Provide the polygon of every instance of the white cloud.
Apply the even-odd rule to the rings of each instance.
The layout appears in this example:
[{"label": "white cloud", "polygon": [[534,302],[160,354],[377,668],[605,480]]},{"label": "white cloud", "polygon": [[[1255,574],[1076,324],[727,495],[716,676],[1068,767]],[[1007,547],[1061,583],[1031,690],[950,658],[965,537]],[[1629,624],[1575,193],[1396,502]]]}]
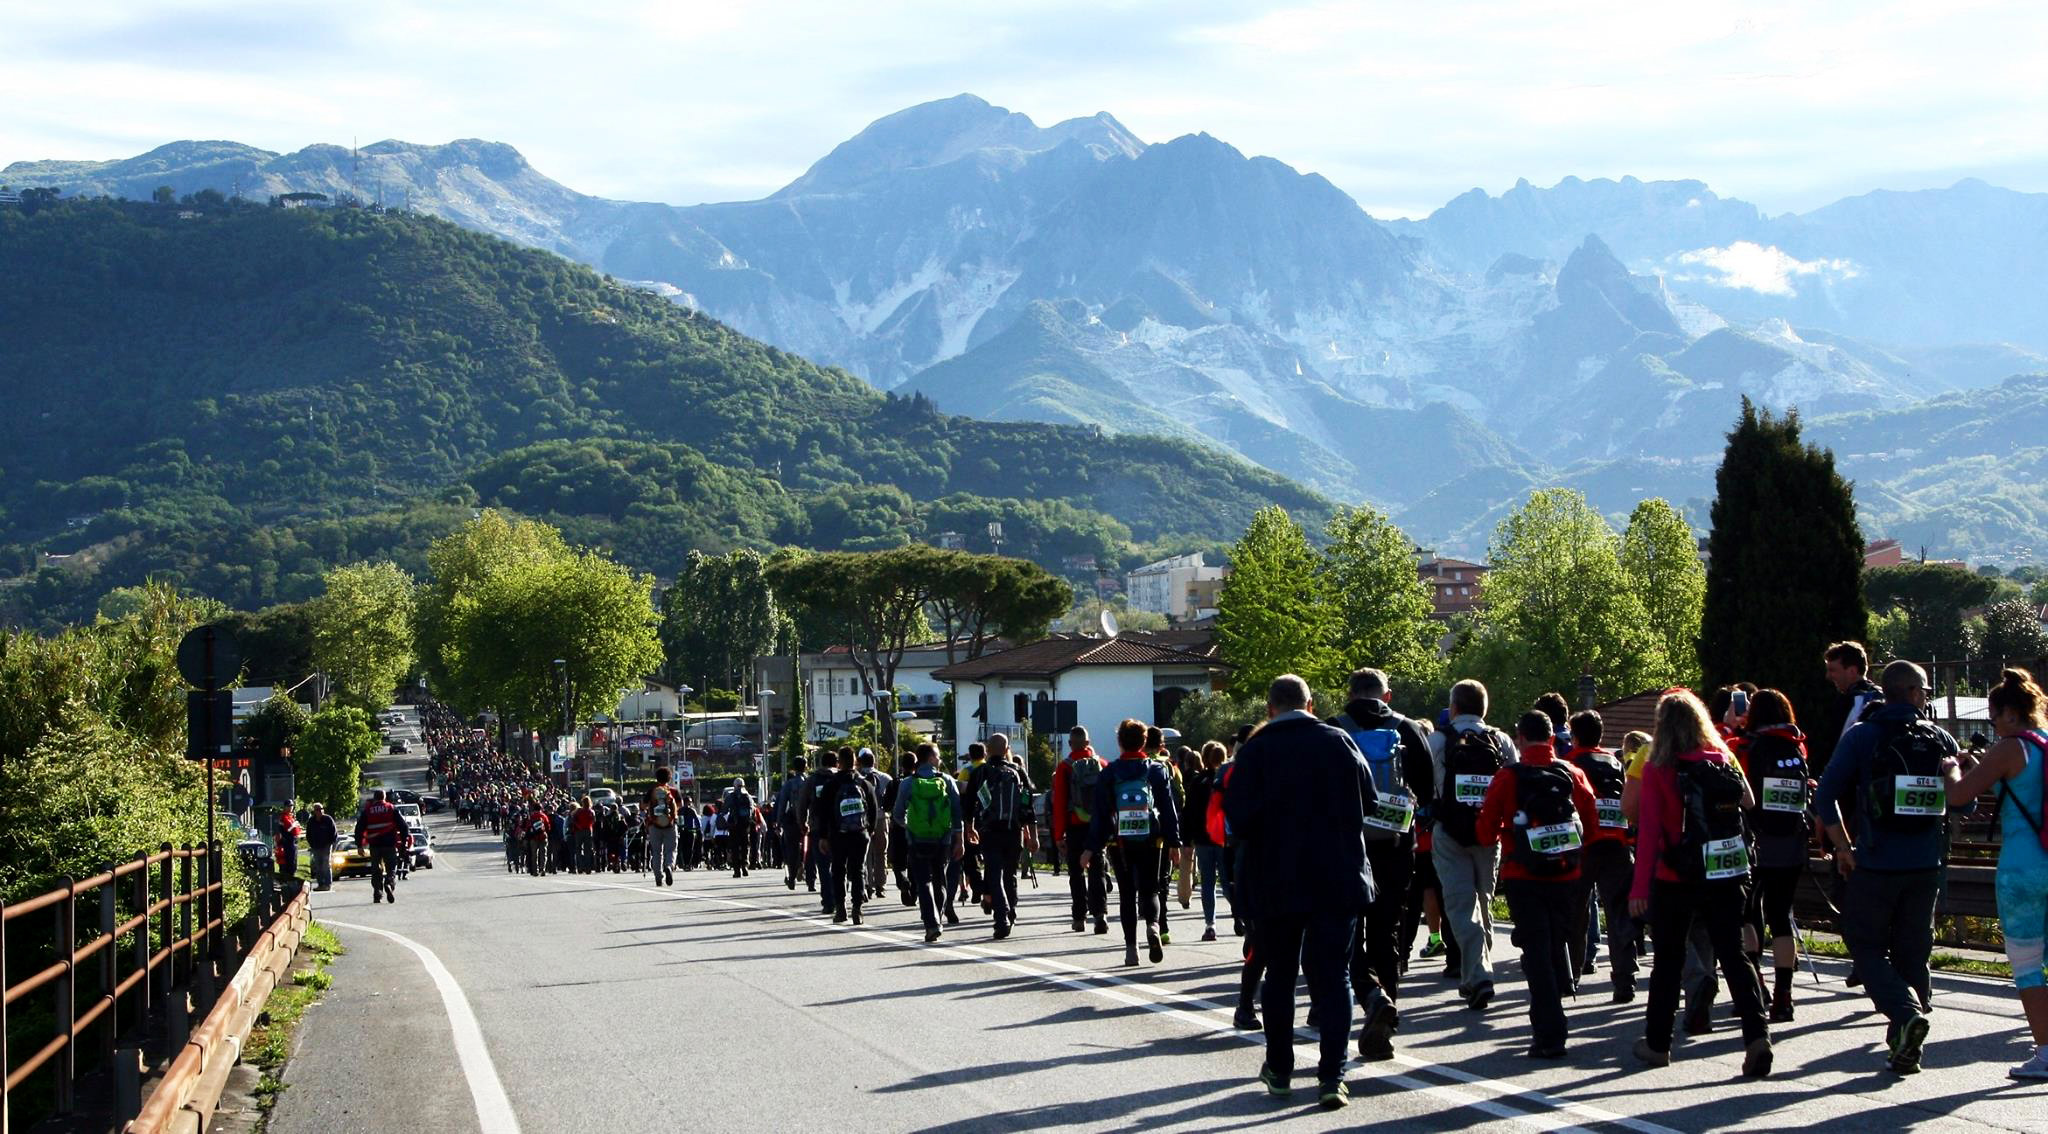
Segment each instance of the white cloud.
[{"label": "white cloud", "polygon": [[1813,276],[1829,282],[1853,278],[1861,273],[1856,264],[1844,259],[1799,260],[1774,245],[1763,246],[1747,241],[1738,241],[1724,247],[1709,247],[1677,254],[1668,261],[1676,267],[1669,278],[1684,282],[1699,281],[1725,288],[1751,290],[1762,294],[1789,297],[1799,294],[1794,280]]}]

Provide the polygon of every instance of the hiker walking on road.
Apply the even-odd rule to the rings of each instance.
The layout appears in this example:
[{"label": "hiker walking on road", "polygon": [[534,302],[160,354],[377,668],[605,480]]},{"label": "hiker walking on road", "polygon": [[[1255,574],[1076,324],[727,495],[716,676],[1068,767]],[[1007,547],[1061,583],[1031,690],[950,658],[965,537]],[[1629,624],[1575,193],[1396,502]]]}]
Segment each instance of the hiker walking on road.
[{"label": "hiker walking on road", "polygon": [[1494,777],[1517,760],[1515,746],[1506,734],[1487,725],[1488,692],[1479,680],[1460,680],[1450,691],[1450,720],[1431,740],[1435,781],[1437,788],[1432,853],[1442,895],[1445,932],[1455,938],[1462,966],[1458,990],[1472,1010],[1484,1011],[1493,996],[1491,902],[1496,886],[1498,847],[1480,844],[1477,835],[1478,812]]},{"label": "hiker walking on road", "polygon": [[375,789],[370,802],[360,811],[354,834],[358,845],[367,848],[370,861],[370,877],[373,893],[373,904],[386,900],[395,902],[395,873],[402,842],[408,838],[403,818],[387,800],[385,789]]},{"label": "hiker walking on road", "polygon": [[332,867],[331,852],[339,837],[338,827],[321,802],[311,804],[305,825],[307,842],[312,860],[312,870],[316,890],[325,891],[332,889]]},{"label": "hiker walking on road", "polygon": [[786,888],[793,891],[800,876],[804,874],[807,860],[804,845],[806,816],[802,804],[809,764],[804,756],[797,756],[791,760],[789,768],[778,788],[774,809],[778,837],[782,845]]},{"label": "hiker walking on road", "polygon": [[656,768],[656,783],[650,787],[643,801],[641,812],[646,831],[645,837],[648,856],[657,886],[673,886],[679,826],[683,809],[679,795],[671,785],[673,771],[665,765]]},{"label": "hiker walking on road", "polygon": [[1094,753],[1086,728],[1076,725],[1068,734],[1069,757],[1056,768],[1053,779],[1052,822],[1055,851],[1065,862],[1070,886],[1072,932],[1082,932],[1092,915],[1096,934],[1107,934],[1104,862],[1086,855],[1096,787],[1105,763]]},{"label": "hiker walking on road", "polygon": [[[939,749],[927,742],[918,746],[918,763],[907,784],[899,789],[893,822],[906,833],[911,883],[926,932],[925,943],[936,942],[941,935],[940,914],[945,905],[938,890],[946,885],[947,863],[965,854],[963,814],[956,783],[939,771]],[[948,922],[957,924],[957,917],[950,917]]]},{"label": "hiker walking on road", "polygon": [[994,938],[1006,939],[1015,920],[1017,899],[1016,886],[1019,859],[1031,820],[1029,780],[1020,765],[1010,759],[1009,738],[999,733],[991,735],[986,759],[969,778],[964,803],[968,821],[973,824],[983,860],[983,884],[995,923]]},{"label": "hiker walking on road", "polygon": [[1263,997],[1266,1055],[1259,1078],[1272,1096],[1288,1095],[1294,1064],[1295,989],[1298,972],[1305,975],[1321,1039],[1317,1077],[1320,1103],[1329,1109],[1344,1106],[1349,1095],[1341,1077],[1351,1015],[1345,979],[1357,922],[1371,907],[1376,894],[1364,837],[1366,817],[1376,814],[1378,801],[1371,771],[1350,735],[1315,718],[1307,682],[1290,673],[1275,679],[1268,693],[1268,720],[1239,750],[1223,805],[1232,832],[1246,847],[1242,894],[1249,907],[1268,966]]},{"label": "hiker walking on road", "polygon": [[839,752],[837,773],[824,790],[824,807],[831,820],[827,835],[830,853],[824,900],[831,906],[834,924],[848,921],[850,905],[852,924],[862,924],[861,906],[866,892],[863,878],[870,833],[878,826],[879,808],[871,783],[857,773],[855,757],[844,748]]},{"label": "hiker walking on road", "polygon": [[1137,934],[1140,923],[1145,929],[1149,958],[1156,965],[1163,957],[1159,918],[1164,897],[1159,859],[1178,843],[1179,817],[1171,782],[1162,765],[1149,759],[1144,748],[1147,725],[1129,718],[1117,727],[1120,758],[1103,771],[1097,783],[1088,838],[1091,850],[1084,853],[1080,864],[1085,870],[1094,858],[1106,853],[1118,887],[1127,967],[1138,964]]}]

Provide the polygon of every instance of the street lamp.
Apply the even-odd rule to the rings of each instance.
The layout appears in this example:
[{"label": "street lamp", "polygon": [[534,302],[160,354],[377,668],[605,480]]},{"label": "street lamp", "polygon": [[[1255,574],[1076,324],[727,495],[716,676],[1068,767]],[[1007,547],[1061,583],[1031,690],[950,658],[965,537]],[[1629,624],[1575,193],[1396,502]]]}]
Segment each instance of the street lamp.
[{"label": "street lamp", "polygon": [[[558,750],[562,744],[559,738],[568,736],[573,730],[573,713],[566,659],[556,658],[553,663],[562,693],[562,726],[558,738]],[[563,778],[563,788],[567,786],[568,768],[565,760],[562,772]]]},{"label": "street lamp", "polygon": [[[759,744],[762,749],[757,766],[757,789],[759,798],[767,799],[766,763],[767,735],[765,729],[765,717],[762,702],[763,698],[777,695],[775,690],[765,688],[757,688],[755,709]],[[787,774],[787,767],[780,769],[783,774]]]}]

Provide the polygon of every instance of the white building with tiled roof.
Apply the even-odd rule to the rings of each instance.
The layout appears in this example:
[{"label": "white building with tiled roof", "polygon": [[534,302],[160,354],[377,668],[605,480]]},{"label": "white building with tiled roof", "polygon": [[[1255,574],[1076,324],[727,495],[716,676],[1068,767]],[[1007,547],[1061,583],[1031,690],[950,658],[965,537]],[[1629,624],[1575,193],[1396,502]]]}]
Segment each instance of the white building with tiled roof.
[{"label": "white building with tiled roof", "polygon": [[1063,749],[1064,732],[1075,724],[1087,727],[1099,753],[1114,755],[1116,726],[1127,717],[1164,726],[1182,699],[1194,692],[1211,690],[1226,671],[1206,635],[1170,632],[1165,634],[1132,633],[1114,638],[1058,636],[937,669],[931,678],[949,684],[954,693],[954,732],[958,750],[997,731],[1022,741],[1032,732],[1055,733],[1055,747]]}]

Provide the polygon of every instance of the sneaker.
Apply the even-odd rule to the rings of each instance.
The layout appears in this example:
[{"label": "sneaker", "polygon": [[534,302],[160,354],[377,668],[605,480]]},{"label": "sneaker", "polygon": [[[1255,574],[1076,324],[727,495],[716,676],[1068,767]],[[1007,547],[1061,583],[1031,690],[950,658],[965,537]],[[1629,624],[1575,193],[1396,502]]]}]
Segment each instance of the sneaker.
[{"label": "sneaker", "polygon": [[1238,1030],[1255,1032],[1262,1031],[1262,1024],[1255,1012],[1248,1008],[1240,1007],[1234,1014],[1233,1024]]},{"label": "sneaker", "polygon": [[1263,1064],[1259,1076],[1259,1082],[1264,1085],[1269,1096],[1279,1098],[1290,1096],[1292,1089],[1287,1077]]},{"label": "sneaker", "polygon": [[1234,936],[1241,937],[1245,936],[1245,925],[1241,919],[1233,918],[1232,924]]},{"label": "sneaker", "polygon": [[1773,1051],[1771,1042],[1768,1037],[1761,1037],[1746,1046],[1743,1067],[1743,1074],[1745,1078],[1760,1079],[1766,1077],[1770,1074],[1773,1064]]},{"label": "sneaker", "polygon": [[1422,958],[1428,959],[1444,954],[1446,946],[1440,933],[1431,933],[1420,954]]},{"label": "sneaker", "polygon": [[1124,956],[1123,964],[1127,967],[1136,967],[1139,963],[1139,955],[1136,945],[1132,944],[1127,946]]},{"label": "sneaker", "polygon": [[1920,1069],[1923,1046],[1929,1030],[1929,1022],[1924,1015],[1916,1015],[1901,1024],[1895,1025],[1888,1031],[1889,1050],[1888,1065],[1895,1073],[1903,1075],[1917,1073]]},{"label": "sneaker", "polygon": [[1162,944],[1164,940],[1164,934],[1147,932],[1147,946],[1149,959],[1153,963],[1159,963],[1163,958]]},{"label": "sneaker", "polygon": [[1653,1067],[1669,1067],[1671,1060],[1669,1051],[1659,1052],[1651,1048],[1646,1039],[1637,1039],[1633,1049],[1633,1054],[1640,1061]]},{"label": "sneaker", "polygon": [[1170,932],[1162,927],[1158,935],[1160,943],[1165,944],[1171,944]]},{"label": "sneaker", "polygon": [[944,913],[944,921],[947,926],[956,926],[960,924],[960,920],[956,913],[949,909]]},{"label": "sneaker", "polygon": [[835,911],[832,918],[833,924],[844,924],[847,920],[847,914],[843,911]]},{"label": "sneaker", "polygon": [[938,941],[941,935],[940,928],[933,926],[929,926],[926,930],[924,938],[925,943],[929,944]]},{"label": "sneaker", "polygon": [[386,898],[387,902],[395,903],[395,883],[387,883],[385,888]]},{"label": "sneaker", "polygon": [[1480,985],[1467,996],[1467,1007],[1473,1011],[1484,1011],[1490,1003],[1494,993],[1494,988],[1491,981]]},{"label": "sneaker", "polygon": [[1204,932],[1200,940],[1205,943],[1214,942],[1218,939],[1213,924],[1206,927]]},{"label": "sneaker", "polygon": [[851,923],[854,925],[863,925],[862,914],[859,909],[855,909],[850,916]]},{"label": "sneaker", "polygon": [[1010,928],[1008,924],[999,922],[995,927],[993,933],[993,939],[1000,940],[1006,939],[1010,934]]},{"label": "sneaker", "polygon": [[2048,1080],[2048,1044],[2037,1047],[2033,1057],[2026,1062],[2009,1069],[2008,1076],[2016,1080]]},{"label": "sneaker", "polygon": [[1348,1105],[1348,1089],[1342,1079],[1318,1083],[1318,1104],[1322,1109],[1329,1110],[1341,1109]]},{"label": "sneaker", "polygon": [[1397,1013],[1394,1005],[1382,991],[1375,991],[1366,1009],[1358,1043],[1361,1056],[1367,1059],[1387,1059],[1392,1058],[1391,1035],[1396,1025]]}]

